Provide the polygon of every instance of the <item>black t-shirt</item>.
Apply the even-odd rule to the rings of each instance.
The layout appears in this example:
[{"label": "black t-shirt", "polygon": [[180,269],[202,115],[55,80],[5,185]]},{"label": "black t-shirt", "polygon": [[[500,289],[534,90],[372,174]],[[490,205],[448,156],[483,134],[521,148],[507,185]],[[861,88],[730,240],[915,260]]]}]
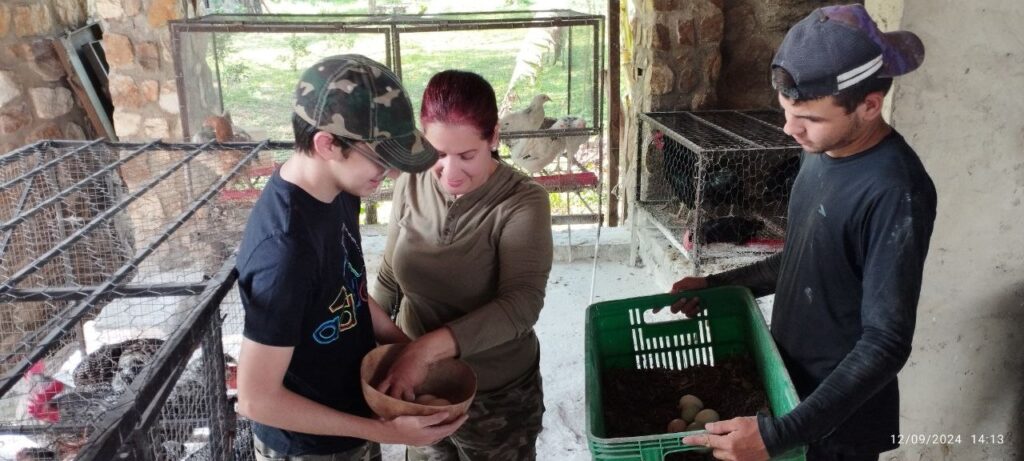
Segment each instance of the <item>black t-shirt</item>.
[{"label": "black t-shirt", "polygon": [[804,154],[802,165],[791,194],[785,248],[781,257],[771,329],[800,397],[807,400],[815,390],[822,390],[804,407],[826,409],[834,403],[845,407],[827,409],[832,416],[807,419],[806,423],[834,418],[838,426],[818,442],[838,452],[879,452],[896,447],[892,435],[899,434],[899,396],[896,375],[910,354],[923,268],[936,213],[936,189],[916,154],[895,130],[875,147],[846,158],[833,158],[823,154]]},{"label": "black t-shirt", "polygon": [[[283,383],[286,388],[300,395],[343,412],[366,417],[371,415],[361,392],[359,373],[360,361],[375,345],[358,224],[359,198],[343,192],[330,204],[319,201],[297,186],[284,180],[275,171],[250,215],[237,258],[240,296],[245,310],[244,337],[261,344],[295,348]],[[254,422],[253,433],[270,448],[288,455],[336,453],[356,447],[365,441],[353,438],[321,436],[287,431]]]}]

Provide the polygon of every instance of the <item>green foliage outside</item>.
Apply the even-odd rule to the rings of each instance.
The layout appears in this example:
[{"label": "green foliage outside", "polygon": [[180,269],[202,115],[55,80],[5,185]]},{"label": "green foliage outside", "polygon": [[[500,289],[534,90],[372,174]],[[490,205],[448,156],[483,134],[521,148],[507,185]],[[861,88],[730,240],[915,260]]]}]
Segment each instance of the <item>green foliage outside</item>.
[{"label": "green foliage outside", "polygon": [[[385,36],[379,33],[317,34],[289,33],[216,33],[217,62],[211,54],[208,59],[211,69],[219,69],[225,108],[231,112],[234,122],[257,136],[283,140],[291,140],[290,113],[294,89],[300,72],[324,56],[346,53],[360,53],[385,63]],[[456,68],[478,72],[491,82],[500,101],[506,93],[518,53],[525,44],[526,29],[494,29],[474,31],[407,33],[401,35],[401,69],[403,81],[417,111],[422,92],[430,76],[443,69]],[[593,28],[576,26],[571,33],[572,51],[567,53],[570,40],[568,31],[562,35],[563,49],[557,58],[550,48],[544,50],[542,64],[534,67],[534,78],[520,79],[513,89],[518,99],[512,109],[524,108],[535,94],[546,93],[553,99],[546,106],[548,116],[574,115],[584,117],[590,127],[593,123],[594,71]],[[315,13],[366,13],[367,2],[354,0],[286,1],[266,0],[265,4],[272,13],[280,13]],[[527,0],[501,0],[494,10],[523,10],[531,6]],[[552,194],[553,213],[565,214],[565,194]],[[587,213],[580,198],[572,194],[571,204],[573,213]],[[596,210],[596,191],[585,191],[586,203]],[[397,2],[377,1],[378,6],[392,4]],[[211,8],[218,6],[218,0],[211,0]],[[596,165],[585,166],[595,172]]]}]

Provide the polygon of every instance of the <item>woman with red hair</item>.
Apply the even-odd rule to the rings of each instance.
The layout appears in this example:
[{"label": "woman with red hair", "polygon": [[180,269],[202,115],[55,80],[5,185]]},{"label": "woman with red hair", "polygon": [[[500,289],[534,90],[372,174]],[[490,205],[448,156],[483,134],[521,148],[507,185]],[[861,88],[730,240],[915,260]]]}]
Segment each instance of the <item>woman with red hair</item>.
[{"label": "woman with red hair", "polygon": [[443,358],[458,357],[469,363],[478,376],[478,392],[469,410],[469,419],[455,434],[431,446],[407,448],[407,460],[468,460],[516,461],[536,459],[535,442],[542,427],[543,397],[539,367],[539,343],[533,328],[542,306],[553,256],[549,199],[544,188],[497,158],[498,116],[493,87],[476,73],[450,70],[433,75],[424,93],[420,118],[425,138],[439,151],[439,159],[429,171],[414,175],[404,175],[396,181],[386,249],[373,297],[397,314],[397,324],[413,339],[381,385],[381,391],[410,401],[415,398],[414,387],[424,380],[429,365]]}]

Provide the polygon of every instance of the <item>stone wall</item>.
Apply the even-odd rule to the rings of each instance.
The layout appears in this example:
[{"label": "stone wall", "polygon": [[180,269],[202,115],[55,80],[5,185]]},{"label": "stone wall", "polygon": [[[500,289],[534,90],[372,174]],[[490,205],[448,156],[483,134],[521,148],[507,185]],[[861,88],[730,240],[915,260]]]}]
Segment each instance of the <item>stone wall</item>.
[{"label": "stone wall", "polygon": [[179,0],[90,0],[94,6],[94,12],[104,31],[103,45],[110,68],[109,87],[114,109],[113,122],[116,133],[120,141],[134,141],[158,139],[175,140],[181,137],[178,102],[168,21],[184,17],[183,3]]},{"label": "stone wall", "polygon": [[725,34],[721,45],[722,67],[717,85],[718,109],[745,109],[769,107],[777,107],[776,96],[770,85],[769,70],[772,57],[788,29],[815,8],[832,3],[864,3],[846,0],[828,2],[820,0],[724,0]]},{"label": "stone wall", "polygon": [[4,0],[0,5],[0,154],[41,139],[82,139],[95,136],[82,109],[68,85],[65,72],[54,50],[51,39],[63,33],[83,26],[87,19],[86,0]]},{"label": "stone wall", "polygon": [[685,108],[705,108],[715,105],[716,92],[715,87],[721,64],[720,46],[723,36],[722,0],[653,0],[640,3],[631,24],[635,38],[633,80],[634,84],[629,89],[635,107],[642,111],[673,110]]}]

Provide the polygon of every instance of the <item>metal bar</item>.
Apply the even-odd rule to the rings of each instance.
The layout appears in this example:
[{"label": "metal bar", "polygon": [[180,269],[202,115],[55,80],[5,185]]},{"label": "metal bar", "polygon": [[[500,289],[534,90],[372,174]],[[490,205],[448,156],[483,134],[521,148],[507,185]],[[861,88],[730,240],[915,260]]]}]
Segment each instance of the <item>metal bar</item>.
[{"label": "metal bar", "polygon": [[594,60],[592,74],[592,80],[598,83],[592,87],[592,98],[594,110],[594,119],[598,129],[603,132],[603,108],[601,108],[603,91],[603,79],[600,75],[604,64],[603,59],[603,53],[604,47],[600,46],[603,35],[603,18],[594,24],[593,31],[593,52]]},{"label": "metal bar", "polygon": [[[210,430],[210,436],[208,441],[209,449],[213,459],[229,461],[233,458],[232,444],[228,443],[225,436],[234,428],[234,413],[229,407],[225,385],[225,359],[221,334],[222,319],[215,315],[213,321],[202,341],[203,359],[206,373],[204,377],[207,390],[206,399],[210,412],[208,416],[208,426]],[[220,310],[215,308],[216,313]]]},{"label": "metal bar", "polygon": [[182,30],[179,23],[171,20],[170,25],[172,52],[175,58],[173,63],[174,67],[175,77],[179,106],[179,111],[183,136],[184,139],[190,139],[191,137],[187,97],[185,90],[184,72],[182,67],[183,57],[181,45],[181,36]]},{"label": "metal bar", "polygon": [[205,333],[205,328],[213,328],[217,308],[237,280],[237,272],[233,270],[234,257],[227,260],[201,297],[202,301],[189,314],[172,336],[155,354],[151,365],[145,368],[119,402],[125,404],[125,410],[119,413],[106,415],[100,430],[93,433],[76,459],[81,461],[117,459],[123,441],[149,428],[159,415],[161,409],[181,374],[190,355]]},{"label": "metal bar", "polygon": [[[66,220],[64,216],[64,203],[54,207],[56,218],[55,222],[56,232],[55,238],[64,239],[67,237]],[[61,254],[61,260],[65,278],[64,283],[70,284],[76,281],[73,267],[69,253],[65,252]],[[60,190],[60,185],[55,176],[53,170],[46,170],[42,177],[45,185],[55,190]],[[38,153],[41,162],[45,159],[43,151]]]},{"label": "metal bar", "polygon": [[388,21],[370,21],[358,23],[346,22],[320,22],[316,23],[282,22],[265,23],[259,24],[247,22],[199,23],[179,23],[183,32],[249,32],[272,33],[329,33],[343,31],[351,33],[377,33],[386,32],[392,27],[396,27],[402,32],[426,32],[534,28],[583,26],[594,25],[597,19],[567,18],[556,18],[554,19],[529,19],[458,21],[419,21],[414,24],[405,24]]},{"label": "metal bar", "polygon": [[42,140],[31,144],[26,145],[0,156],[0,165],[7,163],[13,159],[24,156],[30,151],[36,149],[43,149],[51,142],[46,140]]},{"label": "metal bar", "polygon": [[393,46],[392,48],[394,56],[394,60],[392,69],[394,70],[400,81],[402,81],[401,52],[401,44],[400,35],[396,27],[392,26],[391,31],[393,38],[392,42]]},{"label": "metal bar", "polygon": [[[298,25],[311,26],[335,26],[339,25],[360,26],[408,26],[428,24],[438,24],[448,27],[516,23],[547,27],[551,24],[562,24],[592,22],[604,19],[599,15],[590,15],[577,13],[570,10],[549,10],[506,12],[523,14],[519,17],[494,17],[494,13],[449,13],[426,15],[379,15],[351,14],[314,15],[304,14],[257,15],[247,14],[217,15],[204,16],[201,20],[181,20],[171,21],[172,27],[180,27],[183,31],[207,30],[212,26],[241,26],[251,28],[269,28]],[[546,17],[543,13],[552,13]]]},{"label": "metal bar", "polygon": [[393,53],[392,35],[389,33],[384,34],[385,40],[385,44],[386,64],[388,68],[392,68],[394,60]]},{"label": "metal bar", "polygon": [[551,224],[554,225],[587,224],[591,224],[600,222],[601,216],[597,214],[578,214],[574,215],[551,215]]},{"label": "metal bar", "polygon": [[223,89],[221,77],[220,65],[220,58],[217,45],[217,34],[213,32],[212,37],[215,69],[215,73],[217,80],[217,88],[219,104],[220,113],[224,114],[225,110],[224,105]]},{"label": "metal bar", "polygon": [[[28,200],[32,189],[33,181],[30,181],[24,188],[12,212],[15,215],[22,212],[23,209]],[[0,263],[6,254],[6,250],[14,230],[12,229],[3,230],[4,234],[0,242]]]},{"label": "metal bar", "polygon": [[[12,275],[0,287],[0,293],[13,288],[15,284],[42,268],[43,265],[51,260],[64,250],[85,236],[90,231],[107,220],[115,214],[121,211],[200,154],[204,152],[203,147],[195,150],[172,166],[140,187],[134,192],[116,204],[99,214],[71,235]],[[38,210],[62,196],[77,188],[74,186],[39,204],[33,211]],[[6,229],[8,225],[15,226],[20,220],[10,220],[1,227]],[[89,179],[81,181],[75,185],[77,186]],[[116,165],[122,161],[118,161],[110,165]],[[108,169],[109,166],[100,171]]]},{"label": "metal bar", "polygon": [[640,207],[643,164],[643,160],[646,153],[643,149],[644,135],[645,132],[644,127],[645,119],[642,117],[638,117],[637,124],[636,149],[635,158],[635,174],[634,195],[632,204],[627,200],[625,204],[626,208],[632,207],[630,226],[631,231],[629,264],[635,267],[639,267],[641,260],[639,253],[639,221],[642,215],[637,211]]},{"label": "metal bar", "polygon": [[733,111],[738,114],[739,114],[745,118],[756,122],[765,126],[784,133],[783,129],[778,126],[771,123],[752,116],[744,111]]},{"label": "metal bar", "polygon": [[[604,177],[604,152],[603,147],[604,135],[603,131],[604,85],[604,80],[601,76],[601,71],[604,67],[604,56],[603,51],[604,47],[596,48],[597,44],[601,43],[603,36],[603,20],[598,22],[598,26],[594,31],[594,35],[593,40],[595,44],[596,56],[594,67],[594,79],[598,82],[593,91],[593,97],[596,102],[596,106],[595,118],[602,127],[600,130],[602,132],[598,139],[598,176],[599,180],[598,195],[598,212],[601,213],[604,208],[603,199],[603,195],[606,183]],[[598,236],[600,232],[600,227],[604,224],[604,220],[598,221]],[[612,189],[608,188],[609,196]]]},{"label": "metal bar", "polygon": [[292,13],[261,14],[257,13],[221,13],[206,15],[200,17],[171,21],[181,23],[200,23],[214,21],[223,21],[227,18],[241,18],[254,19],[260,22],[274,21],[267,18],[302,18],[311,19],[315,17],[330,18],[402,18],[427,20],[449,16],[457,17],[468,16],[509,16],[518,14],[525,15],[529,18],[538,13],[556,13],[571,17],[592,18],[601,16],[564,9],[528,10],[487,11],[466,11],[431,13],[422,15],[414,14],[347,13],[331,13],[319,15]]},{"label": "metal bar", "polygon": [[62,155],[42,164],[39,164],[31,170],[22,174],[21,176],[10,180],[0,185],[0,190],[3,190],[13,185],[37,175],[55,165],[62,162],[68,158],[76,155],[84,149],[91,147],[104,139],[102,138],[98,138]]},{"label": "metal bar", "polygon": [[602,134],[599,128],[577,128],[557,130],[548,129],[536,130],[529,130],[517,131],[509,133],[501,133],[500,136],[503,139],[528,138],[545,137],[563,137],[584,135],[589,136],[598,135]]},{"label": "metal bar", "polygon": [[0,224],[0,230],[6,230],[14,227],[21,222],[50,205],[79,189],[86,184],[113,170],[117,167],[133,159],[144,152],[148,148],[153,145],[159,143],[159,141],[153,141],[113,163],[110,164],[54,195],[44,200],[29,210],[21,214],[12,217],[2,224]]},{"label": "metal bar", "polygon": [[[166,240],[217,193],[241,170],[242,166],[258,154],[267,141],[254,149],[219,180],[208,188],[206,192],[174,221],[162,229],[157,239],[136,253],[134,257],[123,265],[105,282],[90,295],[60,315],[54,317],[42,328],[36,330],[37,334],[23,343],[37,343],[33,350],[25,354],[24,358],[8,372],[6,376],[0,378],[0,397],[2,397],[13,387],[28,368],[57,344],[58,340],[89,312],[96,304],[101,299],[128,275],[138,263],[145,259],[161,244]],[[13,352],[2,358],[4,362],[11,363],[17,352]],[[45,330],[45,336],[39,340],[35,339]]]},{"label": "metal bar", "polygon": [[694,151],[697,158],[697,176],[695,182],[695,191],[694,196],[692,221],[693,225],[691,234],[693,245],[693,254],[691,259],[694,264],[694,274],[700,274],[701,251],[703,246],[703,236],[701,230],[702,221],[703,201],[705,177],[708,171],[708,155],[703,155],[698,151]]},{"label": "metal bar", "polygon": [[743,142],[753,145],[750,147],[765,148],[766,146],[741,136],[691,112],[685,112],[685,114],[698,122],[713,128],[734,139]]},{"label": "metal bar", "polygon": [[[689,260],[693,261],[695,265],[697,260],[696,255],[685,249],[685,247],[678,241],[670,230],[666,227],[654,216],[649,214],[649,218],[648,221],[654,225],[666,238],[675,248]],[[697,273],[695,266],[695,273]]]},{"label": "metal bar", "polygon": [[618,190],[619,179],[621,122],[620,77],[620,51],[619,42],[620,2],[616,0],[608,0],[608,6],[609,62],[608,67],[609,123],[608,138],[609,142],[608,179],[609,200],[608,205],[608,227],[617,227],[619,222],[619,215],[618,211],[619,201],[618,196],[611,191]]},{"label": "metal bar", "polygon": [[[16,288],[0,294],[0,303],[9,302],[28,302],[54,300],[69,301],[85,299],[91,293],[99,289],[98,285],[76,287],[72,286],[60,287],[30,288]],[[110,291],[119,298],[140,298],[170,296],[189,296],[199,294],[205,288],[205,284],[195,283],[169,283],[167,284],[143,285],[124,285],[112,287]]]},{"label": "metal bar", "polygon": [[[566,59],[567,73],[566,81],[567,99],[567,106],[566,115],[572,115],[572,82],[573,60],[573,34],[574,28],[570,27],[567,30],[568,34],[567,41]],[[594,115],[596,119],[596,113]]]}]

